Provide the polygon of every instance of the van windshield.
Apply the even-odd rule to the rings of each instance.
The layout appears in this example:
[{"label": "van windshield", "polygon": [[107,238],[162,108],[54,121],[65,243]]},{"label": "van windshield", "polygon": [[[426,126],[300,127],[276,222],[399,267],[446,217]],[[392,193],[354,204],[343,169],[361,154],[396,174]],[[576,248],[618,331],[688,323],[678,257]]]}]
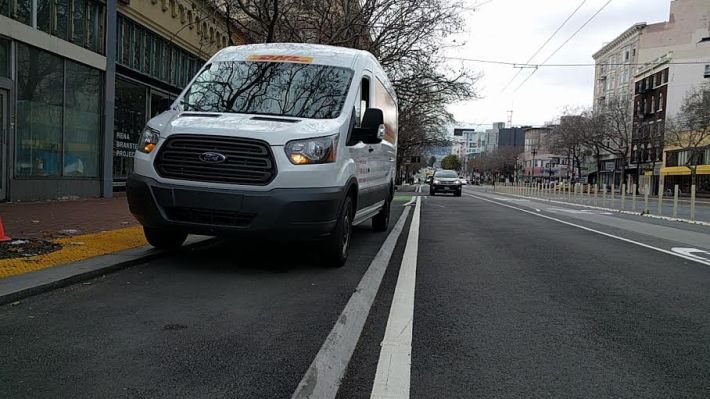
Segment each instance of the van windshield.
[{"label": "van windshield", "polygon": [[338,117],[343,107],[353,74],[352,70],[346,68],[322,65],[291,63],[230,61],[213,63],[201,72],[185,94],[182,104],[186,111],[239,113],[284,116],[317,119],[332,119]]}]

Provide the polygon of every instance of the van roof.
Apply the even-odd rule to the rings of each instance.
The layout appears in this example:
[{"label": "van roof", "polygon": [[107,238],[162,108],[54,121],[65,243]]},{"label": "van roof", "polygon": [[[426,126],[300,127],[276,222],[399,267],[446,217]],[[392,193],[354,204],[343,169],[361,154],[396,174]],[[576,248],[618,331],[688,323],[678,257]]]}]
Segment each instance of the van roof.
[{"label": "van roof", "polygon": [[333,46],[312,44],[290,43],[271,43],[267,44],[254,44],[228,47],[223,49],[212,57],[212,61],[242,61],[246,60],[250,57],[261,56],[285,56],[300,57],[302,62],[317,64],[339,66],[352,68],[359,58],[368,58],[379,65],[375,57],[367,51]]}]

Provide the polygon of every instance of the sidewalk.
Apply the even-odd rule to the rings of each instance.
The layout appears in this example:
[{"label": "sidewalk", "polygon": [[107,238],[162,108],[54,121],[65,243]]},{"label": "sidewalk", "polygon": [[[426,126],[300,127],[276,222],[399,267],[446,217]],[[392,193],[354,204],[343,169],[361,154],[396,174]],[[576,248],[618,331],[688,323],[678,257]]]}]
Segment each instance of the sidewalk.
[{"label": "sidewalk", "polygon": [[53,201],[26,203],[12,203],[0,204],[0,211],[6,234],[13,240],[0,244],[0,278],[7,277],[75,262],[102,255],[110,254],[146,245],[141,229],[129,211],[125,196],[120,196],[110,199],[87,199],[64,201]]},{"label": "sidewalk", "polygon": [[77,230],[76,234],[84,234],[116,229],[137,225],[136,221],[130,213],[126,199],[125,194],[121,193],[117,197],[106,199],[84,199],[65,201],[52,201],[25,203],[6,203],[0,204],[0,215],[4,224],[6,234],[12,238],[41,238],[45,239],[54,238],[70,234],[67,230]]}]

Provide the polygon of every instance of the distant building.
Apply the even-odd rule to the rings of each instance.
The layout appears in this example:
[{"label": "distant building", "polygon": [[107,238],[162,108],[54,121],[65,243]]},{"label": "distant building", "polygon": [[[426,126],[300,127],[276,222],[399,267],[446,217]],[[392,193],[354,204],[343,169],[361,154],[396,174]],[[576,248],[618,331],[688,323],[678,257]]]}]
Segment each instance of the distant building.
[{"label": "distant building", "polygon": [[495,151],[498,147],[499,133],[501,129],[505,128],[505,122],[498,122],[493,124],[492,128],[485,131],[487,138],[486,152],[489,153]]},{"label": "distant building", "polygon": [[[686,92],[689,88],[710,78],[710,0],[671,0],[670,5],[670,14],[667,21],[652,24],[642,23],[635,24],[594,54],[595,64],[594,106],[596,110],[613,98],[629,102],[629,115],[633,115],[633,133],[629,165],[621,165],[621,160],[604,153],[599,161],[602,170],[597,171],[597,160],[589,160],[590,182],[620,185],[623,181],[629,186],[635,183],[641,186],[648,184],[655,188],[660,178],[665,175],[662,167],[664,127],[666,118],[674,117]],[[618,169],[624,170],[623,175],[614,173]],[[682,62],[693,62],[683,66]]]},{"label": "distant building", "polygon": [[[690,180],[690,171],[686,168],[680,168],[663,163],[665,124],[667,120],[675,118],[680,111],[682,102],[688,90],[710,80],[710,6],[710,0],[673,0],[668,21],[646,25],[641,37],[639,51],[639,62],[644,63],[638,67],[634,78],[633,129],[632,151],[630,159],[632,173],[628,177],[628,184],[637,183],[641,188],[647,184],[656,192],[660,178],[666,181],[666,185],[677,182],[688,185]],[[710,186],[710,170],[700,167],[699,181]]]},{"label": "distant building", "polygon": [[567,178],[575,178],[573,168],[570,167],[571,163],[567,157],[552,152],[547,144],[549,135],[553,134],[554,126],[549,125],[541,127],[529,127],[524,129],[525,133],[525,140],[524,151],[520,154],[519,160],[523,165],[521,178],[528,181],[557,181]]},{"label": "distant building", "polygon": [[641,36],[647,23],[639,23],[634,25],[603,47],[593,55],[595,62],[594,101],[594,108],[604,105],[612,97],[620,98],[629,102],[633,95],[634,77],[639,57],[639,51]]},{"label": "distant building", "polygon": [[510,128],[500,128],[498,131],[498,148],[512,148],[517,149],[521,151],[524,149],[525,139],[525,135],[524,128],[520,127],[514,127]]}]

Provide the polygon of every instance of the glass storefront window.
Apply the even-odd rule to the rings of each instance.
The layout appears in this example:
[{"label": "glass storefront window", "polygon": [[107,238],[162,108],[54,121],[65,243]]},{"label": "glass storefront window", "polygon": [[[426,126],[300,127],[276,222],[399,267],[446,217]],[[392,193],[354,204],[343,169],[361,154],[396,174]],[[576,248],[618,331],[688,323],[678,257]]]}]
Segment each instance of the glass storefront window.
[{"label": "glass storefront window", "polygon": [[18,177],[43,176],[58,176],[60,172],[62,136],[63,83],[64,79],[63,63],[61,57],[18,43],[17,48],[17,134],[16,145],[17,151],[15,172]]},{"label": "glass storefront window", "polygon": [[64,176],[99,177],[100,167],[101,113],[102,75],[100,71],[23,44],[17,43],[17,105],[16,162],[15,173],[17,177],[51,177]]},{"label": "glass storefront window", "polygon": [[101,121],[101,74],[98,70],[67,60],[66,69],[66,93],[65,97],[63,175],[68,176],[99,177],[99,165]]},{"label": "glass storefront window", "polygon": [[116,78],[116,94],[115,99],[113,172],[114,180],[124,180],[132,170],[133,166],[132,160],[142,130],[146,122],[146,110],[147,90],[145,86],[122,79]]}]

